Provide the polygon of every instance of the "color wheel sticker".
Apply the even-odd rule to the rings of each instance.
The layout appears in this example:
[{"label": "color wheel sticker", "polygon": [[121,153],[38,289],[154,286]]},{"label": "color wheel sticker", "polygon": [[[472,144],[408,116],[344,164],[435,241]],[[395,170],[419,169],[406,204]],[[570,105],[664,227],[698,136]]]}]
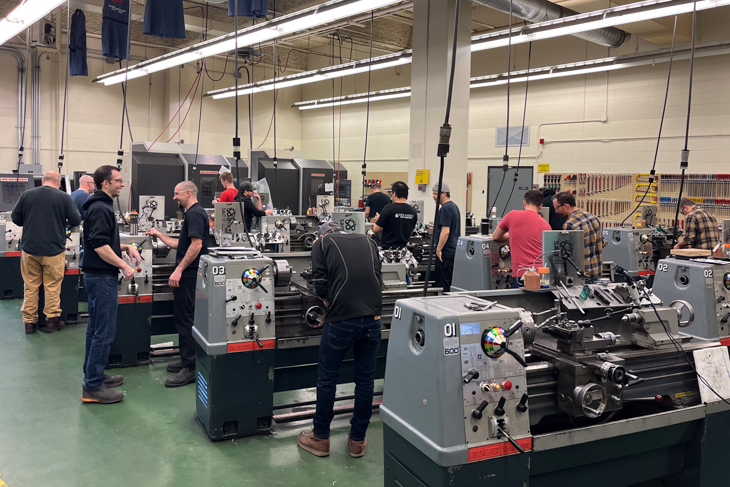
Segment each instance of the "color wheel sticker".
[{"label": "color wheel sticker", "polygon": [[482,339],[482,348],[489,357],[494,359],[498,358],[504,354],[507,348],[508,343],[508,339],[505,335],[505,330],[500,327],[496,327],[484,332]]},{"label": "color wheel sticker", "polygon": [[726,272],[723,278],[724,285],[726,289],[730,290],[730,272]]},{"label": "color wheel sticker", "polygon": [[245,287],[249,289],[255,289],[261,284],[262,278],[261,274],[258,269],[250,268],[245,270],[242,276],[242,282]]}]

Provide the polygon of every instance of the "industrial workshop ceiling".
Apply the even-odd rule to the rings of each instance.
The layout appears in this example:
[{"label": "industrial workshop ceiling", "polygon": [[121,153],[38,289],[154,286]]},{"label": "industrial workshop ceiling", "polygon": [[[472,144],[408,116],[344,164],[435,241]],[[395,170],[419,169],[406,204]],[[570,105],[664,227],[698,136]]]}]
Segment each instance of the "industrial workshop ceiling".
[{"label": "industrial workshop ceiling", "polygon": [[[202,41],[207,16],[208,39],[234,31],[233,18],[227,15],[227,3],[210,3],[203,1],[184,1],[186,30],[186,39],[162,38],[144,35],[141,30],[146,0],[133,0],[132,43],[153,48],[179,49]],[[373,28],[375,54],[382,54],[399,52],[412,47],[412,33],[413,3],[406,3],[377,12]],[[279,46],[306,50],[320,48],[331,43],[331,34],[336,31],[343,37],[353,38],[353,59],[367,58],[370,29],[369,20],[361,20],[357,22],[340,23],[300,37],[294,36],[277,41]],[[622,30],[660,45],[664,45],[671,41],[673,19],[669,17],[622,26]],[[508,24],[508,15],[475,2],[472,5],[472,30],[474,35],[504,29]],[[72,10],[80,8],[86,13],[87,35],[100,37],[101,29],[103,0],[71,0],[70,5]],[[270,0],[268,19],[277,17],[324,3],[320,0]],[[555,3],[582,13],[633,2],[626,0],[569,0]],[[288,69],[305,71],[311,69],[307,64],[307,55],[294,51],[288,58]],[[677,36],[678,42],[690,41],[691,17],[687,15],[680,19]],[[0,18],[4,17],[19,4],[20,0],[0,0]],[[263,63],[270,65],[272,60],[272,47],[263,46]],[[239,29],[252,25],[253,19],[239,17]],[[65,29],[66,8],[64,3],[61,19]],[[343,56],[349,56],[349,46],[343,46]],[[522,20],[515,18],[515,27],[524,24]]]}]

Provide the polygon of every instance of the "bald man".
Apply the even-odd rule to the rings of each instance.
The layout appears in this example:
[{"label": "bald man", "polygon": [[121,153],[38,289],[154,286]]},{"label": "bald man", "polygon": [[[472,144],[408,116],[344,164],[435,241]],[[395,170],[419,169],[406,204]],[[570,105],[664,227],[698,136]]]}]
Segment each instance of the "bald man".
[{"label": "bald man", "polygon": [[181,361],[168,364],[167,370],[177,374],[166,379],[165,387],[179,387],[195,382],[195,343],[192,333],[194,321],[196,280],[200,255],[208,254],[208,248],[210,225],[208,215],[198,202],[197,197],[198,189],[192,181],[183,181],[175,187],[173,200],[177,202],[180,209],[186,211],[179,239],[170,237],[154,229],[149,230],[146,234],[160,239],[169,247],[177,249],[176,258],[176,267],[169,279],[169,285],[173,289],[174,307],[174,322],[179,335],[179,348]]},{"label": "bald man", "polygon": [[65,323],[61,320],[60,293],[65,269],[66,229],[81,224],[81,216],[74,202],[69,195],[59,190],[61,179],[59,172],[49,171],[44,174],[42,186],[28,190],[21,195],[11,214],[12,221],[17,225],[23,227],[22,237],[20,242],[21,256],[21,272],[25,284],[24,301],[21,309],[26,334],[34,333],[38,326],[38,307],[40,286],[44,285],[45,299],[46,332],[51,333],[65,328]]},{"label": "bald man", "polygon": [[90,194],[94,192],[95,188],[94,180],[92,176],[85,174],[79,179],[79,188],[72,193],[71,197],[75,203],[80,213],[82,220],[86,220],[86,211],[82,209],[82,205],[86,202]]}]

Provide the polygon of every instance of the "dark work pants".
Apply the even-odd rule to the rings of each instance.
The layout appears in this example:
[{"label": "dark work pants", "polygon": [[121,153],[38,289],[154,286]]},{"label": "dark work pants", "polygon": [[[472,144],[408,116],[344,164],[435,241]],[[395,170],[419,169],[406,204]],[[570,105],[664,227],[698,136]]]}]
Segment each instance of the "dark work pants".
[{"label": "dark work pants", "polygon": [[84,276],[85,287],[88,294],[88,302],[89,320],[87,325],[86,338],[85,358],[83,368],[85,376],[84,381],[84,388],[89,391],[98,391],[104,383],[104,370],[109,360],[110,348],[116,334],[118,299],[118,283],[116,275],[87,272]]},{"label": "dark work pants", "polygon": [[334,406],[337,382],[343,360],[351,345],[354,347],[354,366],[355,402],[351,424],[350,438],[354,441],[364,441],[371,416],[374,391],[374,377],[377,361],[377,355],[381,339],[381,320],[368,316],[337,322],[325,323],[319,349],[318,366],[317,398],[316,411],[313,422],[313,432],[316,437],[325,439],[330,437],[330,425],[334,415]]},{"label": "dark work pants", "polygon": [[180,355],[183,367],[191,369],[195,369],[195,343],[192,333],[194,322],[195,292],[196,284],[196,277],[187,277],[183,276],[180,280],[180,287],[173,288],[174,306],[174,321],[176,329],[179,335],[179,347]]},{"label": "dark work pants", "polygon": [[439,287],[443,288],[444,292],[449,292],[451,284],[455,257],[454,255],[448,256],[442,254],[442,261],[435,255],[435,287]]}]

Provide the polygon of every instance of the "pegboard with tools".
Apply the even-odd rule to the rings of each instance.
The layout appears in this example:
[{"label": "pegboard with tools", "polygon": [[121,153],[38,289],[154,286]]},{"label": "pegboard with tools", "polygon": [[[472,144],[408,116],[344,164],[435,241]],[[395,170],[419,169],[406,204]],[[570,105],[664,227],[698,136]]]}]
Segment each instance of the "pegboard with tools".
[{"label": "pegboard with tools", "polygon": [[[545,174],[545,186],[559,191],[568,191],[575,196],[579,207],[598,216],[606,227],[621,226],[628,227],[635,226],[641,218],[641,209],[636,207],[646,194],[641,206],[659,206],[655,223],[665,226],[673,226],[681,180],[681,174],[655,175],[648,192],[649,174],[598,174],[581,173],[577,174]],[[682,195],[700,205],[719,221],[730,218],[730,174],[691,174],[686,176]],[[684,219],[680,217],[679,225],[683,226]]]},{"label": "pegboard with tools", "polygon": [[[605,226],[618,226],[624,218],[630,215],[646,189],[648,182],[648,175],[634,174],[591,174],[587,173],[567,174],[550,174],[545,174],[545,186],[558,192],[565,191],[575,195],[578,207],[596,215],[601,219]],[[623,226],[630,226],[635,222],[630,217]],[[634,198],[638,191],[642,191],[638,198]],[[650,204],[648,195],[645,204]],[[656,196],[653,203],[656,204]]]}]

